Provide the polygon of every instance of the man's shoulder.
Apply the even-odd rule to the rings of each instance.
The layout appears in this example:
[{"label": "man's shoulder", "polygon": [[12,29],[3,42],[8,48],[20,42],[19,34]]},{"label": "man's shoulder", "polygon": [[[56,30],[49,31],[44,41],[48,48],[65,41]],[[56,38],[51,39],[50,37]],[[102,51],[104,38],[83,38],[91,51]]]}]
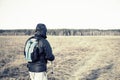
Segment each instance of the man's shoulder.
[{"label": "man's shoulder", "polygon": [[49,43],[47,39],[41,38],[39,41],[39,43],[43,43],[41,44],[45,45]]}]

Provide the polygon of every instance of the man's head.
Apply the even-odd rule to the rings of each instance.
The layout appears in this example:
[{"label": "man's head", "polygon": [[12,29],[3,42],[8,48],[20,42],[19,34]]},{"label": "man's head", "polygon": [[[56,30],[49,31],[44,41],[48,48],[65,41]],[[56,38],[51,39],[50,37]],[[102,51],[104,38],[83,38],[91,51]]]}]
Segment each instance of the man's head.
[{"label": "man's head", "polygon": [[45,24],[39,23],[38,25],[37,23],[36,30],[35,31],[38,36],[40,35],[41,36],[45,38],[46,38],[46,35],[47,29]]}]

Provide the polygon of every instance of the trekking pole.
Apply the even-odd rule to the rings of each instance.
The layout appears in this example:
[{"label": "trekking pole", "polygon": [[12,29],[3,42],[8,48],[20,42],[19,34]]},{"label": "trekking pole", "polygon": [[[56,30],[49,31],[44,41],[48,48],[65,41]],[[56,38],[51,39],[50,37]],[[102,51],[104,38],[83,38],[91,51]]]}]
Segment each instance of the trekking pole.
[{"label": "trekking pole", "polygon": [[51,60],[51,64],[52,70],[51,74],[54,74],[53,66],[54,68],[53,63]]},{"label": "trekking pole", "polygon": [[51,62],[51,68],[52,66],[51,70],[52,69],[51,73],[52,75],[51,80],[54,80],[54,75],[53,77],[54,71],[53,67],[54,67],[52,60]]}]

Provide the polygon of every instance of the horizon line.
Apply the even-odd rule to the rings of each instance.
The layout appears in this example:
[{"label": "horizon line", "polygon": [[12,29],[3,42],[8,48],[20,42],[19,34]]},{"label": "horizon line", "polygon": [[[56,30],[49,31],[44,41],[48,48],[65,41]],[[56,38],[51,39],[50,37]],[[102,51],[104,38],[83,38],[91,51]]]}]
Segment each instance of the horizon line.
[{"label": "horizon line", "polygon": [[[76,30],[120,30],[119,28],[117,29],[102,29],[90,28],[83,29],[79,29],[75,28],[77,29],[73,28],[75,29],[71,28],[48,28],[49,31],[51,29],[56,30],[60,30],[64,29],[73,30],[71,29]],[[36,30],[34,29],[24,29],[20,28],[22,29],[0,29],[1,30]]]}]

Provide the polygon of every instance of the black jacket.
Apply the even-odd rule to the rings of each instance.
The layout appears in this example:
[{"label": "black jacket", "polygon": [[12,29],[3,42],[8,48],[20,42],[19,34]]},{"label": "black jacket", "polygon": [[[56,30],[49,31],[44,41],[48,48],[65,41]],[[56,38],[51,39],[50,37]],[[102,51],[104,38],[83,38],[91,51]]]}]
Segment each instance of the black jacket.
[{"label": "black jacket", "polygon": [[39,45],[39,53],[42,53],[41,56],[40,56],[38,61],[34,62],[28,62],[28,66],[27,66],[29,71],[32,72],[43,72],[47,70],[47,61],[50,60],[48,61],[53,61],[55,57],[54,56],[52,53],[52,50],[50,45],[48,41],[44,38],[47,38],[40,35],[39,36],[39,32],[35,34],[35,37],[39,37],[40,38],[39,43],[38,47]]}]

